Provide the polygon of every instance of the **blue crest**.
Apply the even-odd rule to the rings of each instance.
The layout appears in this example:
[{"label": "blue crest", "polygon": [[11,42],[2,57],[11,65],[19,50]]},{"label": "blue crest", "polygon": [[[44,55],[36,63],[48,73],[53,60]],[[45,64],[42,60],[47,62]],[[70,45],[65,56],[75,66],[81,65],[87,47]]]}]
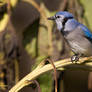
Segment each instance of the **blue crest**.
[{"label": "blue crest", "polygon": [[70,13],[66,11],[61,11],[55,14],[58,15],[62,15],[66,17],[66,18],[71,17],[72,17],[74,16]]}]

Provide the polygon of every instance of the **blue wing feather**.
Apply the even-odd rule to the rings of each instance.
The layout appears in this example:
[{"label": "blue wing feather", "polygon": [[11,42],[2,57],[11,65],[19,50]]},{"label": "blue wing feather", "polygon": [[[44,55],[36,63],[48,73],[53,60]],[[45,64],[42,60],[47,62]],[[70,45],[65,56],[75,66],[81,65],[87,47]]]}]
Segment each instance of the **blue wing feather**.
[{"label": "blue wing feather", "polygon": [[80,24],[80,27],[84,33],[87,38],[92,41],[92,34],[88,28],[82,24]]}]

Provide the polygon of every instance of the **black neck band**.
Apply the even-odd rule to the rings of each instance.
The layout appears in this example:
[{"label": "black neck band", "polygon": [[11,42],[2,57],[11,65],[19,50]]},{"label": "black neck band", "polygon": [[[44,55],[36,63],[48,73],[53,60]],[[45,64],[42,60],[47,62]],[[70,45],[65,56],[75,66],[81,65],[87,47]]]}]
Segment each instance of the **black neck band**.
[{"label": "black neck band", "polygon": [[68,34],[68,30],[67,32],[64,32],[65,24],[69,19],[73,19],[73,17],[67,17],[69,18],[64,18],[63,23],[62,21],[63,29],[62,27],[61,32],[63,35],[67,35]]},{"label": "black neck band", "polygon": [[69,18],[64,18],[62,25],[65,26],[65,24],[69,19],[73,19],[73,17],[67,17]]}]

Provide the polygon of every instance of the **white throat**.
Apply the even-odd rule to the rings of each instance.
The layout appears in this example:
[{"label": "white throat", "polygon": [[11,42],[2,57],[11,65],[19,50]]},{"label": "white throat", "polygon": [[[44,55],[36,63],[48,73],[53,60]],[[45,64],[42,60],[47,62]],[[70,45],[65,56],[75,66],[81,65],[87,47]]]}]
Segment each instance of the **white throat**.
[{"label": "white throat", "polygon": [[57,28],[60,32],[61,31],[63,27],[62,23],[59,21],[57,24],[56,22]]}]

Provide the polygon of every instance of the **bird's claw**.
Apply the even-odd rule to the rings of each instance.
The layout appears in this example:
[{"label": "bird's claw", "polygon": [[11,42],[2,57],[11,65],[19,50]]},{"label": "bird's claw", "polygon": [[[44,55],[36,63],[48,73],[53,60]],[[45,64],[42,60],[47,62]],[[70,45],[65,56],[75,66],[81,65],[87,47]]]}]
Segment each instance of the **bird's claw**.
[{"label": "bird's claw", "polygon": [[79,61],[79,57],[77,55],[73,55],[71,58],[72,64],[75,60],[75,62]]}]

